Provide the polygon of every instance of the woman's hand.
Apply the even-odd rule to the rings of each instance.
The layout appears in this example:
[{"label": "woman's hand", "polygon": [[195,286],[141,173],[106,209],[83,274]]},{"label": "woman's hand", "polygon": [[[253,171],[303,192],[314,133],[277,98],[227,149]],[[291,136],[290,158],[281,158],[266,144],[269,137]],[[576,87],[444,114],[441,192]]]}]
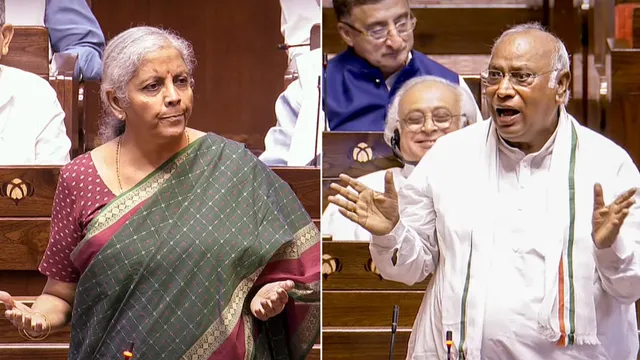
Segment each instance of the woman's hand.
[{"label": "woman's hand", "polygon": [[6,307],[5,316],[18,330],[25,330],[29,336],[37,338],[50,332],[51,325],[48,319],[41,313],[32,311],[31,308],[20,302],[15,301],[9,293],[0,291],[0,300]]},{"label": "woman's hand", "polygon": [[287,292],[293,289],[295,284],[290,280],[283,281],[265,284],[256,294],[252,300],[250,306],[251,311],[254,316],[260,320],[265,321],[277,315],[282,312],[289,299]]}]

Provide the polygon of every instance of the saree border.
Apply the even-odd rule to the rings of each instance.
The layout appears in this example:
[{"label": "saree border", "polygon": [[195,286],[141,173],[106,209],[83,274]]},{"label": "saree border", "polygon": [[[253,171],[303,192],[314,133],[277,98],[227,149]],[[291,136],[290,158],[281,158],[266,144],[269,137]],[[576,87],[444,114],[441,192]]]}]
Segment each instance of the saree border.
[{"label": "saree border", "polygon": [[319,232],[314,223],[310,223],[295,233],[292,241],[288,242],[283,246],[279,248],[271,258],[270,262],[291,259],[298,259],[300,255],[317,243],[319,239]]},{"label": "saree border", "polygon": [[309,310],[302,323],[305,326],[301,326],[295,334],[294,333],[290,340],[290,344],[294,345],[299,344],[309,344],[308,347],[301,346],[296,349],[301,351],[301,353],[292,354],[294,358],[302,359],[305,355],[309,353],[315,344],[315,340],[318,336],[320,332],[320,303],[314,303],[309,305]]},{"label": "saree border", "polygon": [[112,225],[120,219],[120,217],[127,213],[141,202],[145,200],[155,193],[174,173],[178,166],[188,158],[195,144],[199,143],[200,137],[182,150],[181,150],[147,176],[132,188],[121,194],[105,206],[89,225],[85,238],[90,238]]},{"label": "saree border", "polygon": [[[235,326],[243,315],[243,307],[245,299],[264,267],[260,267],[248,277],[240,282],[234,291],[227,306],[222,312],[220,317],[213,322],[213,323],[204,333],[181,358],[184,360],[208,360],[221,344],[225,342]],[[245,342],[247,340],[245,334]]]},{"label": "saree border", "polygon": [[245,310],[242,315],[243,320],[244,324],[245,344],[245,354],[244,359],[246,360],[253,359],[254,353],[253,325],[253,317],[250,312]]}]

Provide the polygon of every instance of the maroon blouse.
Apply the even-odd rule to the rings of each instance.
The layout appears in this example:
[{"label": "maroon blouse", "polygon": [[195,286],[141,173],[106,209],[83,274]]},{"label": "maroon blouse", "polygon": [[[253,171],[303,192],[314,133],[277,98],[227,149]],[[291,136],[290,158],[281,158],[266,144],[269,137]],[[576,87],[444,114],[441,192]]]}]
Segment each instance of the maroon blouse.
[{"label": "maroon blouse", "polygon": [[50,240],[46,251],[39,267],[41,273],[56,280],[68,282],[77,282],[81,274],[71,260],[71,254],[78,244],[85,236],[89,224],[99,213],[101,209],[116,197],[104,183],[97,171],[89,152],[79,156],[61,169],[59,180],[56,191],[52,210]]}]

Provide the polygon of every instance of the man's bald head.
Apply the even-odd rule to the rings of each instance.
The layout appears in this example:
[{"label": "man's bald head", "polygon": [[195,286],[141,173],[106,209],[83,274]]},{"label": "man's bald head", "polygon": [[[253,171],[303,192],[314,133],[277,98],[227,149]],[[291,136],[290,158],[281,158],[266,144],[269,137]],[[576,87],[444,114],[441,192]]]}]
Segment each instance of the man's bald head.
[{"label": "man's bald head", "polygon": [[[552,88],[557,80],[557,74],[570,70],[569,56],[565,46],[559,38],[545,30],[539,23],[529,23],[515,26],[506,31],[496,40],[492,49],[492,58],[499,53],[504,56],[504,52],[508,52],[513,56],[525,54],[531,59],[549,61],[545,65],[554,70],[548,85]],[[565,103],[570,99],[567,95]]]}]

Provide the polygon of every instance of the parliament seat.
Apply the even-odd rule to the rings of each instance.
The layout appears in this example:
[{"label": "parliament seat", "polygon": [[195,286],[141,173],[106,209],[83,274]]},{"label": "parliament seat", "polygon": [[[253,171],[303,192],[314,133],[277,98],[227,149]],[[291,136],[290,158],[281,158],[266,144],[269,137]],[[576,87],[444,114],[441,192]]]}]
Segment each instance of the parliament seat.
[{"label": "parliament seat", "polygon": [[[49,241],[50,221],[53,200],[60,170],[58,166],[43,166],[37,167],[20,166],[16,167],[0,167],[0,290],[8,292],[19,299],[31,303],[41,292],[47,279],[36,270]],[[26,359],[55,360],[67,358],[70,327],[41,341],[27,341],[22,338],[8,320],[0,316],[0,359]],[[319,225],[320,209],[320,170],[316,168],[277,167],[272,169],[290,185],[317,226]],[[318,341],[307,359],[320,359],[320,346]]]},{"label": "parliament seat", "polygon": [[17,68],[36,74],[47,80],[57,93],[59,101],[65,113],[65,124],[68,136],[72,141],[71,156],[75,157],[83,152],[82,147],[83,139],[78,114],[78,93],[79,89],[78,80],[74,75],[77,59],[77,55],[72,54],[54,53],[50,63],[49,58],[49,37],[47,29],[43,27],[25,26],[15,26],[14,34],[8,54],[0,59],[0,64]]},{"label": "parliament seat", "polygon": [[398,329],[396,335],[394,358],[401,359],[405,357],[409,335],[430,278],[411,286],[383,279],[375,267],[369,252],[369,244],[365,242],[333,241],[323,241],[323,257],[322,261],[323,283],[323,298],[322,302],[323,318],[323,359],[372,359],[385,358],[389,351],[393,306],[399,304]]},{"label": "parliament seat", "polygon": [[323,132],[322,174],[322,210],[326,209],[328,196],[336,193],[328,186],[333,182],[339,182],[339,174],[343,173],[355,178],[365,175],[372,172],[402,165],[394,154],[392,150],[384,141],[382,132]]},{"label": "parliament seat", "polygon": [[[640,114],[637,104],[640,99],[640,72],[637,65],[640,61],[640,49],[633,48],[621,29],[617,30],[617,38],[614,28],[624,28],[630,25],[629,34],[640,34],[640,15],[640,9],[632,9],[633,16],[629,19],[613,17],[618,12],[614,0],[600,0],[595,2],[589,22],[590,37],[594,40],[590,44],[589,51],[594,58],[594,67],[590,70],[599,87],[599,95],[597,105],[600,116],[597,122],[589,124],[591,128],[603,134],[627,150],[637,166],[640,166],[640,143],[637,135],[640,131]],[[632,41],[634,45],[640,41]]]}]

